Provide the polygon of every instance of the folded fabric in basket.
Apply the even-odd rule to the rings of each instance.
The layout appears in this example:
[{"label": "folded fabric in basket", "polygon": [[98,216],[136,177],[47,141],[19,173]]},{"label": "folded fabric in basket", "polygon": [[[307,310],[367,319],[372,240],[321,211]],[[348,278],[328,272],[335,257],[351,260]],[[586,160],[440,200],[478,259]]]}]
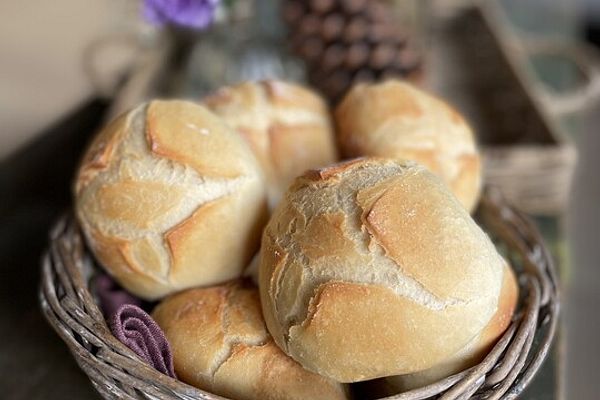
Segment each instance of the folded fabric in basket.
[{"label": "folded fabric in basket", "polygon": [[125,304],[132,304],[137,306],[141,306],[142,300],[132,295],[119,286],[109,275],[101,273],[93,279],[92,286],[97,297],[101,309],[106,319],[109,320],[120,307]]},{"label": "folded fabric in basket", "polygon": [[144,311],[139,306],[128,304],[124,304],[116,311],[110,320],[110,328],[115,337],[128,347],[150,365],[160,372],[170,376],[176,378],[173,366],[173,362],[172,353],[168,342],[163,332],[153,319]]}]

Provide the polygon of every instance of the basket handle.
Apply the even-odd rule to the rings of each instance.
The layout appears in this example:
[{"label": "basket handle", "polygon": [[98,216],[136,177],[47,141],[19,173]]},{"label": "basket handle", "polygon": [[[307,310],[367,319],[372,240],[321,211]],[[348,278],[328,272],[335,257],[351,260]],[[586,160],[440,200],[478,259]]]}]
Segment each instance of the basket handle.
[{"label": "basket handle", "polygon": [[[506,13],[496,0],[476,0],[477,5],[484,19],[491,28],[494,35],[505,52],[515,53],[514,57],[508,55],[508,61],[517,72],[523,72],[529,75],[526,84],[530,85],[534,95],[546,110],[559,118],[571,114],[583,111],[593,102],[600,98],[600,58],[596,50],[584,44],[555,38],[550,38],[532,33],[514,26],[509,20]],[[575,64],[586,78],[586,84],[581,87],[560,93],[549,87],[538,79],[528,61],[532,56],[541,54],[559,55]]]},{"label": "basket handle", "polygon": [[[551,88],[538,79],[534,80],[534,89],[538,97],[548,111],[557,116],[561,117],[581,112],[600,99],[600,58],[597,51],[587,44],[562,41],[557,41],[530,36],[524,38],[523,45],[526,55],[530,60],[532,56],[541,55],[552,55],[561,57],[569,61],[578,68],[585,78],[585,83],[573,89],[561,92]],[[531,66],[527,65],[532,73]]]}]

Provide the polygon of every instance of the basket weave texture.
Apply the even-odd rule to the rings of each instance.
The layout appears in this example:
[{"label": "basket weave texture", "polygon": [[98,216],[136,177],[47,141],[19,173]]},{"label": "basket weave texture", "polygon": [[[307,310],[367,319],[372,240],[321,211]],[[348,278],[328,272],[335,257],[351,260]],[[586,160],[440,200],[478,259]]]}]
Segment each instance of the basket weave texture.
[{"label": "basket weave texture", "polygon": [[[428,386],[385,398],[389,400],[460,399],[515,399],[530,382],[546,357],[557,327],[559,306],[557,278],[552,260],[538,232],[529,219],[506,203],[498,193],[488,190],[481,201],[477,216],[479,222],[505,254],[518,275],[521,295],[513,321],[499,341],[481,363],[467,370]],[[99,393],[107,399],[190,399],[215,400],[224,398],[203,391],[162,374],[143,362],[130,350],[113,336],[88,287],[88,282],[96,267],[73,218],[68,216],[60,219],[51,232],[49,250],[43,258],[40,301],[43,312],[48,321],[68,346],[79,366],[84,370]]]}]

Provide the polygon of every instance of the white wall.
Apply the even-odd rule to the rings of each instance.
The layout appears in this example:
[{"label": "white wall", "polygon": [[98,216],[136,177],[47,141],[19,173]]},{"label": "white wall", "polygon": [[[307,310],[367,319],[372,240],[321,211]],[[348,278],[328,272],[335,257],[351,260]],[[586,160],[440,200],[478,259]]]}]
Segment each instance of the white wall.
[{"label": "white wall", "polygon": [[124,16],[127,7],[131,8],[131,3],[126,0],[1,0],[0,5],[0,160],[20,146],[30,140],[33,136],[79,104],[92,93],[92,88],[82,70],[82,55],[85,48],[93,39],[122,27],[126,22]]}]

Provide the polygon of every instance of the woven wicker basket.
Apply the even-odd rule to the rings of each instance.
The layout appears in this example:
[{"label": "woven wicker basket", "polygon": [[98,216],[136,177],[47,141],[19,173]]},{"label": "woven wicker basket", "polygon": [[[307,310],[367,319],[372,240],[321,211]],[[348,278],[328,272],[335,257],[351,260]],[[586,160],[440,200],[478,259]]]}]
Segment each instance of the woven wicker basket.
[{"label": "woven wicker basket", "polygon": [[[572,176],[576,167],[577,153],[569,131],[561,121],[568,115],[583,111],[588,104],[594,104],[600,84],[600,73],[596,73],[592,57],[582,48],[515,33],[498,2],[491,0],[477,0],[474,5],[462,8],[451,5],[447,7],[456,10],[431,17],[432,34],[427,74],[431,88],[463,112],[476,131],[483,156],[485,182],[500,188],[507,199],[521,210],[534,215],[557,215],[563,211],[568,201]],[[553,56],[577,66],[585,76],[586,84],[579,92],[561,94],[550,91],[539,81],[531,66],[533,55]]]},{"label": "woven wicker basket", "polygon": [[[480,223],[506,255],[517,272],[521,289],[521,297],[512,324],[493,349],[479,365],[431,385],[387,398],[397,400],[440,399],[512,399],[517,397],[530,382],[546,357],[557,326],[559,308],[557,280],[552,260],[537,231],[528,218],[507,204],[497,192],[488,191],[482,200],[477,216]],[[56,225],[50,234],[50,249],[43,259],[40,299],[42,310],[50,324],[67,344],[80,367],[86,372],[95,388],[107,399],[195,399],[214,400],[223,398],[194,388],[160,373],[144,363],[131,351],[112,335],[88,287],[88,283],[96,268],[73,219],[65,216]]]}]

